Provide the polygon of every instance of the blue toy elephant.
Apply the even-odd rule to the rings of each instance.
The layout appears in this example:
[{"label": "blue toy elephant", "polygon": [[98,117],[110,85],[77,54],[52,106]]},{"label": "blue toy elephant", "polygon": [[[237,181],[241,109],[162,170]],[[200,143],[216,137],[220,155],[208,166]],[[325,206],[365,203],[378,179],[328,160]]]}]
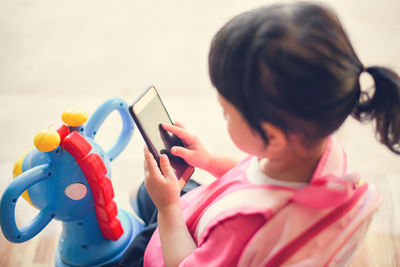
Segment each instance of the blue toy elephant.
[{"label": "blue toy elephant", "polygon": [[[133,121],[129,114],[126,102],[118,98],[112,98],[99,107],[85,125],[88,116],[82,109],[72,108],[67,110],[62,114],[63,125],[53,125],[37,134],[34,141],[35,147],[16,162],[13,172],[15,178],[6,189],[1,199],[0,208],[0,220],[3,233],[8,240],[17,243],[26,241],[37,235],[53,219],[61,221],[63,226],[56,255],[55,266],[99,266],[116,261],[122,256],[136,235],[144,227],[131,214],[123,210],[119,210],[113,200],[114,193],[110,178],[111,174],[110,163],[124,150],[132,135],[134,127]],[[94,141],[97,131],[108,116],[113,110],[118,110],[123,124],[122,130],[114,146],[107,153]],[[17,200],[21,196],[39,210],[39,214],[26,226],[18,228],[15,219],[15,208]]]}]

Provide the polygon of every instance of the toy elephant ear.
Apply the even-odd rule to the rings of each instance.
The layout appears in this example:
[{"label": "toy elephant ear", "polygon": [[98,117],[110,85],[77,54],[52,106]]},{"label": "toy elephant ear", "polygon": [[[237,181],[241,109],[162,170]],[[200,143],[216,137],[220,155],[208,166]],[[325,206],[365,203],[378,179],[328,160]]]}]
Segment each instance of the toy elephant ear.
[{"label": "toy elephant ear", "polygon": [[[45,152],[49,152],[55,150],[59,146],[61,138],[59,134],[56,130],[49,128],[51,129],[46,129],[42,130],[35,136],[34,140],[34,144],[36,148],[40,151]],[[13,169],[13,179],[18,178],[23,172],[22,165],[24,160],[26,156],[32,149],[32,148],[25,152],[24,155],[19,158],[14,164]],[[30,205],[34,206],[31,200],[27,189],[21,195]]]},{"label": "toy elephant ear", "polygon": [[85,126],[85,136],[94,139],[104,121],[114,110],[118,111],[121,117],[122,121],[122,129],[119,136],[111,149],[107,153],[108,158],[112,161],[124,150],[130,140],[134,129],[133,120],[129,113],[128,107],[127,103],[123,100],[119,98],[115,97],[110,99],[105,102],[99,107],[97,109],[87,122]]},{"label": "toy elephant ear", "polygon": [[49,164],[44,164],[35,167],[24,172],[11,182],[4,192],[0,202],[0,224],[4,235],[9,241],[17,243],[23,242],[29,240],[40,232],[56,215],[51,206],[45,206],[39,213],[30,223],[20,228],[16,225],[15,211],[16,203],[19,197],[30,187],[42,181],[53,177],[52,170]]}]

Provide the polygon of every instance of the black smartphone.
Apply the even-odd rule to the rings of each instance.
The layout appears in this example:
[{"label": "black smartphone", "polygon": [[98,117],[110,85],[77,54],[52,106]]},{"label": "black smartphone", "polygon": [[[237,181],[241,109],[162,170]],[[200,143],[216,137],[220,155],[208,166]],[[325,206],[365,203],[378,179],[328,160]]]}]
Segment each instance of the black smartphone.
[{"label": "black smartphone", "polygon": [[183,142],[176,136],[164,130],[161,126],[162,123],[169,124],[173,124],[173,123],[156,89],[154,86],[150,86],[143,93],[129,108],[129,111],[145,142],[151,153],[152,153],[158,164],[161,154],[167,154],[173,169],[179,181],[182,190],[183,187],[190,178],[194,171],[194,167],[187,164],[182,158],[174,156],[170,152],[171,147],[176,146],[184,146]]}]

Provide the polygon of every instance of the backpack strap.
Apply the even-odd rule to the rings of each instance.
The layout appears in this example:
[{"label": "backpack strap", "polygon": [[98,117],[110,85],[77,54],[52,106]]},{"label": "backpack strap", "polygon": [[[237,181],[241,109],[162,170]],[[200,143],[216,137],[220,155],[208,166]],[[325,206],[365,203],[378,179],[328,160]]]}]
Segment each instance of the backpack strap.
[{"label": "backpack strap", "polygon": [[[293,266],[327,266],[345,266],[359,245],[367,230],[372,217],[375,212],[379,207],[382,201],[375,188],[365,183],[355,189],[349,197],[339,205],[332,208],[317,209],[297,202],[293,200],[270,219],[251,239],[244,250],[237,266]],[[296,217],[295,221],[288,219]]]},{"label": "backpack strap", "polygon": [[280,266],[303,246],[327,227],[335,222],[345,214],[351,210],[365,192],[367,189],[368,185],[364,184],[355,191],[352,196],[339,206],[335,208],[310,227],[300,234],[293,240],[274,254],[274,255],[264,266],[269,267]]},{"label": "backpack strap", "polygon": [[294,190],[286,189],[278,189],[272,186],[266,186],[264,187],[253,187],[241,189],[235,192],[226,195],[216,201],[205,210],[200,219],[197,225],[195,233],[199,245],[203,243],[211,229],[222,221],[223,221],[240,213],[246,215],[259,213],[267,217],[270,217],[283,207],[287,205],[294,193]]},{"label": "backpack strap", "polygon": [[360,201],[360,207],[357,211],[345,225],[344,229],[337,235],[336,242],[330,242],[331,252],[334,248],[334,253],[329,253],[330,257],[326,265],[333,266],[346,266],[350,261],[356,249],[360,247],[374,215],[379,208],[383,201],[374,186],[368,184],[368,188],[364,195]]}]

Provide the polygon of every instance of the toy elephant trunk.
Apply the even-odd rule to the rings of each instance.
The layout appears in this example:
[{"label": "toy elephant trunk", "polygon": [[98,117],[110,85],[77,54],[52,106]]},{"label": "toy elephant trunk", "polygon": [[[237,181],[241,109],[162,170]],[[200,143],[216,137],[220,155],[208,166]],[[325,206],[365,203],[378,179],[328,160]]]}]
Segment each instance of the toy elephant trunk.
[{"label": "toy elephant trunk", "polygon": [[[8,186],[2,197],[0,205],[0,220],[3,233],[8,240],[17,243],[26,241],[37,235],[52,219],[61,220],[63,227],[56,256],[56,266],[100,266],[118,260],[129,246],[135,236],[143,227],[131,214],[123,210],[118,210],[116,204],[113,200],[114,193],[111,181],[111,163],[124,149],[128,143],[133,133],[133,122],[129,114],[127,104],[122,99],[114,98],[109,100],[99,107],[85,125],[87,114],[80,109],[72,108],[65,111],[62,116],[64,123],[57,126],[53,125],[37,134],[34,140],[35,147],[16,162],[13,171],[15,179]],[[106,153],[94,140],[95,136],[103,122],[113,110],[118,110],[121,116],[123,125],[122,130],[114,146]],[[15,219],[15,206],[20,195],[41,212],[26,227],[18,228]]]}]

